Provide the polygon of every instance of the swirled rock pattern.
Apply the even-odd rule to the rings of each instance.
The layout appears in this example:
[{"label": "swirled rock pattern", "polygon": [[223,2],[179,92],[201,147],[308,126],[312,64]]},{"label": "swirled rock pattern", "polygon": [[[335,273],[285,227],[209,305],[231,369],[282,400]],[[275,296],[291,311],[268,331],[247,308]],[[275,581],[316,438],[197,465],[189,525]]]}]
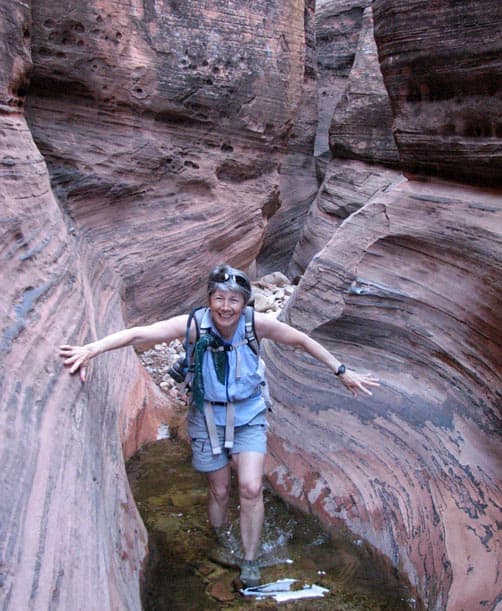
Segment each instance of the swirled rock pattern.
[{"label": "swirled rock pattern", "polygon": [[[288,265],[287,272],[293,278],[301,276],[314,255],[322,248],[340,223],[367,202],[377,191],[386,189],[394,181],[402,180],[401,174],[393,168],[399,165],[399,156],[392,132],[392,117],[390,101],[383,83],[373,32],[372,10],[368,7],[364,11],[360,20],[359,41],[344,91],[336,106],[329,129],[330,147],[333,153],[333,159],[327,163],[322,183],[306,217],[301,234]],[[324,25],[324,36],[330,40],[329,29]],[[358,163],[357,159],[370,163]]]},{"label": "swirled rock pattern", "polygon": [[258,254],[266,222],[280,204],[277,165],[301,96],[304,59],[304,4],[292,2],[265,11],[259,2],[244,13],[239,5],[170,2],[121,4],[112,0],[98,3],[14,2],[0,6],[2,65],[0,72],[0,166],[2,275],[0,377],[2,408],[0,412],[2,493],[0,503],[0,606],[4,609],[140,609],[140,578],[148,540],[129,490],[123,460],[156,434],[159,422],[174,421],[170,404],[154,385],[132,350],[116,351],[95,360],[86,385],[64,372],[56,351],[60,343],[83,343],[137,321],[163,317],[202,297],[205,270],[223,258],[246,268]]},{"label": "swirled rock pattern", "polygon": [[3,407],[0,412],[2,492],[0,503],[0,551],[1,603],[4,609],[140,608],[138,580],[148,541],[127,484],[123,456],[136,450],[144,440],[155,436],[156,420],[168,417],[168,408],[131,351],[113,353],[99,361],[85,387],[64,372],[57,356],[57,346],[64,342],[84,342],[123,326],[119,279],[83,241],[70,236],[50,188],[47,166],[35,145],[22,114],[14,112],[0,114],[0,163],[2,203],[1,243],[2,273],[0,367],[0,392]]},{"label": "swirled rock pattern", "polygon": [[[437,610],[498,609],[502,586],[499,569],[501,546],[499,531],[502,490],[500,474],[501,335],[500,331],[502,215],[500,189],[469,188],[458,183],[416,179],[416,172],[440,175],[468,183],[498,184],[501,146],[496,126],[501,107],[496,82],[500,81],[500,54],[481,52],[477,40],[488,37],[487,49],[498,44],[485,5],[437,3],[433,14],[421,3],[375,1],[373,5],[378,56],[372,49],[371,31],[364,28],[345,92],[334,113],[329,136],[333,155],[288,268],[289,276],[303,277],[284,315],[287,320],[313,334],[353,367],[377,372],[383,383],[371,399],[353,399],[320,366],[294,352],[267,344],[269,375],[277,404],[272,416],[270,478],[278,490],[296,504],[319,515],[327,524],[347,525],[377,547],[410,578],[425,608]],[[417,84],[430,81],[439,88],[431,95],[427,85],[415,96]],[[382,60],[382,72],[391,103],[386,100],[376,59]],[[413,181],[408,182],[396,168],[402,167]]]},{"label": "swirled rock pattern", "polygon": [[49,165],[53,189],[77,231],[104,256],[123,281],[127,321],[143,320],[146,313],[159,319],[204,298],[204,273],[224,258],[247,269],[258,254],[268,219],[280,205],[278,164],[302,98],[305,50],[304,3],[292,2],[271,6],[268,1],[255,2],[243,12],[241,4],[167,2],[131,6],[113,1],[81,4],[33,2],[33,74],[27,114],[35,139]]},{"label": "swirled rock pattern", "polygon": [[383,382],[372,398],[351,398],[332,374],[302,355],[267,343],[267,361],[276,405],[274,409],[270,479],[293,502],[312,511],[331,524],[341,521],[381,550],[410,577],[428,609],[494,609],[500,589],[499,561],[501,549],[498,529],[502,491],[500,479],[500,414],[501,310],[501,234],[502,208],[500,195],[446,183],[405,181],[373,196],[366,205],[344,222],[311,263],[282,316],[294,325],[314,334],[347,364],[358,370],[372,370]]},{"label": "swirled rock pattern", "polygon": [[301,236],[297,243],[288,267],[288,273],[294,278],[300,278],[314,256],[321,251],[344,220],[361,208],[378,192],[387,190],[393,183],[400,183],[403,179],[402,174],[395,170],[381,166],[367,164],[356,160],[336,159],[328,164],[324,179],[306,217]]},{"label": "swirled rock pattern", "polygon": [[[0,168],[2,273],[0,371],[1,410],[0,605],[3,609],[140,609],[139,582],[147,538],[127,486],[123,458],[156,434],[158,422],[177,418],[166,398],[158,393],[132,350],[114,351],[95,361],[86,386],[64,372],[55,351],[61,342],[83,342],[135,322],[145,322],[183,310],[203,298],[206,270],[223,258],[247,269],[256,261],[268,226],[270,230],[261,264],[285,266],[307,204],[316,189],[310,149],[326,154],[329,140],[336,157],[317,166],[322,184],[289,268],[300,281],[283,317],[317,337],[352,367],[373,369],[383,381],[372,398],[353,398],[317,364],[291,350],[265,346],[276,407],[271,418],[269,478],[278,491],[294,503],[320,516],[327,524],[347,526],[387,556],[391,565],[408,575],[425,607],[433,611],[493,610],[501,606],[500,485],[501,242],[499,40],[500,2],[439,2],[373,0],[376,53],[369,24],[369,0],[319,1],[318,37],[311,31],[313,2],[241,2],[160,0],[152,2],[14,0],[0,4]],[[284,201],[282,221],[268,223]],[[316,105],[320,118],[314,145]],[[315,103],[315,77],[321,98]]]}]

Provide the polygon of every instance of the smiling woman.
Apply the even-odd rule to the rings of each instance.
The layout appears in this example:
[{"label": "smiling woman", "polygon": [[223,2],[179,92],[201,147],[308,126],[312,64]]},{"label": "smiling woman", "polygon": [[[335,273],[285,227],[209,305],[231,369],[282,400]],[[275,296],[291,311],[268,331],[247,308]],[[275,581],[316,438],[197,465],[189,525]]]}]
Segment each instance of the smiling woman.
[{"label": "smiling woman", "polygon": [[[354,395],[360,392],[371,395],[370,388],[380,385],[371,374],[361,374],[350,370],[319,343],[304,333],[267,315],[252,312],[251,321],[246,314],[251,292],[251,284],[246,274],[228,265],[220,265],[211,272],[208,281],[208,307],[203,310],[199,329],[192,316],[182,315],[147,326],[125,329],[83,346],[61,346],[60,354],[72,374],[78,371],[84,383],[89,361],[101,353],[131,345],[168,342],[187,334],[193,355],[192,399],[188,417],[188,430],[192,445],[192,463],[195,469],[207,475],[209,493],[208,508],[209,520],[219,544],[213,555],[222,563],[241,566],[241,584],[248,587],[260,584],[259,547],[264,518],[263,479],[267,440],[267,430],[264,367],[250,334],[257,342],[264,338],[304,350],[331,370]],[[228,539],[228,516],[232,467],[237,471],[239,491],[240,522],[243,557],[238,559]]]}]

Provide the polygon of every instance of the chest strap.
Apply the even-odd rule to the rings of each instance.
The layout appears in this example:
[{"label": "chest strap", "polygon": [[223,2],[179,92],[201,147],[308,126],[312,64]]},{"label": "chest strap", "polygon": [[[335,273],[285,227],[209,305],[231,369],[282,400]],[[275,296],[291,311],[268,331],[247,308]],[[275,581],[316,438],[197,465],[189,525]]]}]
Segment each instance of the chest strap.
[{"label": "chest strap", "polygon": [[235,372],[236,380],[240,379],[241,375],[241,358],[240,351],[236,349],[249,343],[247,339],[243,340],[231,345],[226,344],[222,346],[214,347],[209,346],[207,349],[212,352],[225,352],[234,351],[236,356]]}]

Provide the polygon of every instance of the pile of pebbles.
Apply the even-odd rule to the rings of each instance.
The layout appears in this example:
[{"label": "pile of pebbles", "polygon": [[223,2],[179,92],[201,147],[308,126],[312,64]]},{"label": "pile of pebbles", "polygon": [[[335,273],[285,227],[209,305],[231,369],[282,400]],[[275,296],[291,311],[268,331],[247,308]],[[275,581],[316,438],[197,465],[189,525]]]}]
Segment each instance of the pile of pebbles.
[{"label": "pile of pebbles", "polygon": [[[183,341],[175,340],[169,343],[156,344],[153,348],[139,353],[140,360],[160,389],[173,399],[184,404],[188,403],[187,397],[183,383],[177,383],[168,372],[172,366],[184,353]],[[286,276],[280,272],[273,272],[253,282],[253,294],[255,311],[277,316],[280,312],[289,298],[294,293],[294,287]]]}]

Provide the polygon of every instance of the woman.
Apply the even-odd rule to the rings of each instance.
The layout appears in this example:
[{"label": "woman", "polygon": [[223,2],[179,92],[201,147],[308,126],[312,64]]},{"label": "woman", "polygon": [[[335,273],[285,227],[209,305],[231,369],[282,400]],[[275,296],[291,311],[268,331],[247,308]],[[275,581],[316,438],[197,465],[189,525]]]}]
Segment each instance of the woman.
[{"label": "woman", "polygon": [[[192,382],[192,404],[189,411],[188,428],[192,442],[193,464],[196,469],[207,474],[209,492],[208,497],[208,511],[210,523],[217,533],[222,533],[226,528],[232,466],[236,469],[239,483],[241,540],[244,555],[240,561],[241,581],[246,588],[260,583],[260,575],[257,557],[264,516],[263,493],[263,479],[266,448],[266,403],[262,391],[265,383],[262,362],[246,342],[246,325],[245,308],[251,296],[251,284],[246,274],[227,265],[220,265],[211,272],[208,282],[208,309],[203,313],[202,326],[206,332],[197,340],[196,324],[191,324],[189,338],[193,345],[194,371]],[[85,381],[89,361],[101,353],[131,345],[166,342],[185,336],[189,316],[181,315],[146,326],[125,329],[83,346],[61,346],[60,354],[72,374],[80,371],[81,381]],[[267,339],[302,349],[328,367],[355,396],[359,392],[371,395],[370,387],[379,386],[377,379],[370,374],[360,374],[347,368],[323,346],[306,334],[272,317],[255,312],[254,329],[258,340]]]}]

